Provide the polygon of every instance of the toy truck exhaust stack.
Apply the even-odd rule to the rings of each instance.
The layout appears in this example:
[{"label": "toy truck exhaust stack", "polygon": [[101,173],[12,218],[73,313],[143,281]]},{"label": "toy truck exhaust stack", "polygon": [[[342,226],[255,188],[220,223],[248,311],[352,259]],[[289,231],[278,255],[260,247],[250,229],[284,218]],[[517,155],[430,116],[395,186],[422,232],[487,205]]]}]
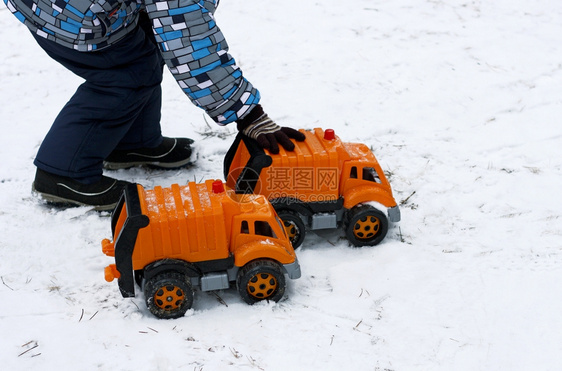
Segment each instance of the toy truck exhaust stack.
[{"label": "toy truck exhaust stack", "polygon": [[143,289],[148,308],[158,318],[177,318],[183,316],[193,303],[193,287],[198,287],[202,292],[229,288],[231,282],[235,282],[238,290],[244,301],[251,304],[261,300],[279,301],[285,293],[285,274],[292,279],[300,278],[300,266],[282,223],[275,211],[265,197],[258,195],[240,195],[225,187],[221,180],[210,180],[199,184],[192,182],[182,186],[175,184],[168,188],[156,187],[152,190],[146,190],[140,185],[128,186],[111,217],[113,240],[105,239],[102,243],[102,250],[106,255],[115,257],[115,262],[104,269],[107,282],[117,278],[122,297],[135,297],[135,280]]},{"label": "toy truck exhaust stack", "polygon": [[226,155],[224,165],[224,173],[227,185],[239,193],[264,194],[273,205],[283,222],[294,248],[300,246],[304,239],[307,230],[315,230],[342,227],[348,240],[355,246],[376,245],[385,238],[388,228],[388,222],[400,222],[400,212],[392,193],[391,187],[376,158],[366,145],[357,143],[343,143],[331,129],[324,130],[317,128],[312,131],[300,130],[307,138],[302,142],[294,141],[295,151],[287,151],[281,148],[279,154],[271,154],[266,150],[261,149],[255,141],[239,135]]}]

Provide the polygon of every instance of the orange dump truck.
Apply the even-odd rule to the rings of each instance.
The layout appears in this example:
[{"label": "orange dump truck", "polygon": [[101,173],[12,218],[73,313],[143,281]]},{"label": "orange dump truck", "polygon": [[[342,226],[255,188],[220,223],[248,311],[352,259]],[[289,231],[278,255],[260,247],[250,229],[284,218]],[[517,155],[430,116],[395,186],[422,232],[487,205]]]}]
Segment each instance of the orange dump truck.
[{"label": "orange dump truck", "polygon": [[199,184],[191,182],[186,185],[175,184],[168,188],[156,187],[152,190],[146,190],[140,185],[128,185],[113,213],[111,222],[113,241],[105,238],[102,242],[102,249],[105,254],[115,258],[115,263],[105,267],[105,278],[109,282],[116,278],[123,297],[135,297],[135,281],[143,289],[148,308],[158,318],[175,318],[183,316],[193,303],[193,288],[198,287],[202,291],[227,289],[234,281],[243,300],[250,304],[264,299],[278,301],[283,297],[285,289],[285,274],[292,279],[300,278],[300,266],[282,223],[266,197],[255,195],[240,195],[225,187],[221,180],[210,180]]},{"label": "orange dump truck", "polygon": [[375,245],[382,241],[387,233],[389,222],[400,222],[400,210],[393,196],[391,187],[376,158],[366,145],[358,143],[343,143],[332,129],[324,130],[317,128],[311,131],[301,129],[307,138],[302,142],[294,141],[295,151],[287,151],[281,148],[279,154],[272,154],[260,148],[255,140],[239,135],[225,156],[224,173],[227,185],[239,193],[249,193],[265,195],[273,205],[284,224],[294,248],[298,247],[303,241],[307,230],[315,230],[342,227],[348,239],[354,246]]}]

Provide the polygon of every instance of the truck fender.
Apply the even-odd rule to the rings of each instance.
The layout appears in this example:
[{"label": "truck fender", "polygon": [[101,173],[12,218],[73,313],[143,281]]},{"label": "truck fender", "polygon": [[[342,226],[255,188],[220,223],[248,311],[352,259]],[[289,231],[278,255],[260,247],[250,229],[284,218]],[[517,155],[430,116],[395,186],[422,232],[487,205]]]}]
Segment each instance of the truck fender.
[{"label": "truck fender", "polygon": [[183,260],[173,259],[163,259],[154,262],[148,265],[144,269],[144,279],[148,280],[161,273],[173,271],[182,273],[189,277],[200,277],[203,273],[192,264]]},{"label": "truck fender", "polygon": [[251,261],[258,259],[269,259],[274,260],[282,264],[290,264],[295,262],[296,258],[294,251],[290,252],[283,246],[271,239],[265,239],[263,240],[255,241],[244,244],[236,248],[234,252],[235,260],[234,264],[238,267],[242,267]]},{"label": "truck fender", "polygon": [[[303,202],[299,200],[292,199],[286,198],[277,198],[275,199],[269,200],[272,205],[277,213],[284,210],[293,211],[301,215],[306,216],[310,216],[313,214],[309,207]],[[303,222],[307,222],[304,219]]]},{"label": "truck fender", "polygon": [[346,209],[350,209],[358,204],[372,202],[377,202],[381,204],[387,208],[395,207],[396,203],[392,195],[392,194],[381,188],[375,186],[365,185],[355,187],[348,191],[344,195],[344,206]]}]

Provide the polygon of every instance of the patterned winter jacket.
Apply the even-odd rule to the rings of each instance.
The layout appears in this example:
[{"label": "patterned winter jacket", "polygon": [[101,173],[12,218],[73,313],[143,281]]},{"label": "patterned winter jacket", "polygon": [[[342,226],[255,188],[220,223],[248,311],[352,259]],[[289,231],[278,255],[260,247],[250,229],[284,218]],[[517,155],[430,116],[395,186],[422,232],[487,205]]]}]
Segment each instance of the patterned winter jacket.
[{"label": "patterned winter jacket", "polygon": [[243,76],[232,57],[228,53],[228,45],[216,23],[213,16],[218,0],[44,0],[4,0],[10,11],[33,32],[38,35],[70,48],[83,52],[94,52],[110,46],[121,39],[137,25],[140,10],[145,10],[152,21],[155,37],[168,67],[182,89],[196,105],[202,108],[218,123],[223,125],[244,117],[246,113],[258,103],[260,98],[259,93]]}]

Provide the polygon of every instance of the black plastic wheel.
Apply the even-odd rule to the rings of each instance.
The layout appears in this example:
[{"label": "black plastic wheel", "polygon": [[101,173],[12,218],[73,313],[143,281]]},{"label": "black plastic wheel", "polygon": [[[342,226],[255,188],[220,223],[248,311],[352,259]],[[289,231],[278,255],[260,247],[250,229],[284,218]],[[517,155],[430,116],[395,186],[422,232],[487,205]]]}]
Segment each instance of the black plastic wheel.
[{"label": "black plastic wheel", "polygon": [[297,249],[303,242],[305,237],[306,232],[305,225],[297,212],[286,210],[280,210],[278,214],[283,223],[285,230],[292,245],[293,249]]},{"label": "black plastic wheel", "polygon": [[344,226],[347,239],[355,246],[372,246],[376,245],[382,241],[386,235],[388,230],[388,219],[384,213],[377,209],[369,205],[359,205],[348,211],[346,215]]},{"label": "black plastic wheel", "polygon": [[148,308],[152,314],[161,319],[170,319],[182,317],[187,310],[191,308],[193,301],[193,289],[188,277],[180,273],[174,272],[167,272],[156,275],[145,283],[144,293]]},{"label": "black plastic wheel", "polygon": [[279,263],[269,260],[256,260],[247,264],[239,271],[237,281],[237,286],[239,293],[244,301],[250,305],[262,300],[271,300],[277,302],[283,297],[286,285],[282,268]]}]

